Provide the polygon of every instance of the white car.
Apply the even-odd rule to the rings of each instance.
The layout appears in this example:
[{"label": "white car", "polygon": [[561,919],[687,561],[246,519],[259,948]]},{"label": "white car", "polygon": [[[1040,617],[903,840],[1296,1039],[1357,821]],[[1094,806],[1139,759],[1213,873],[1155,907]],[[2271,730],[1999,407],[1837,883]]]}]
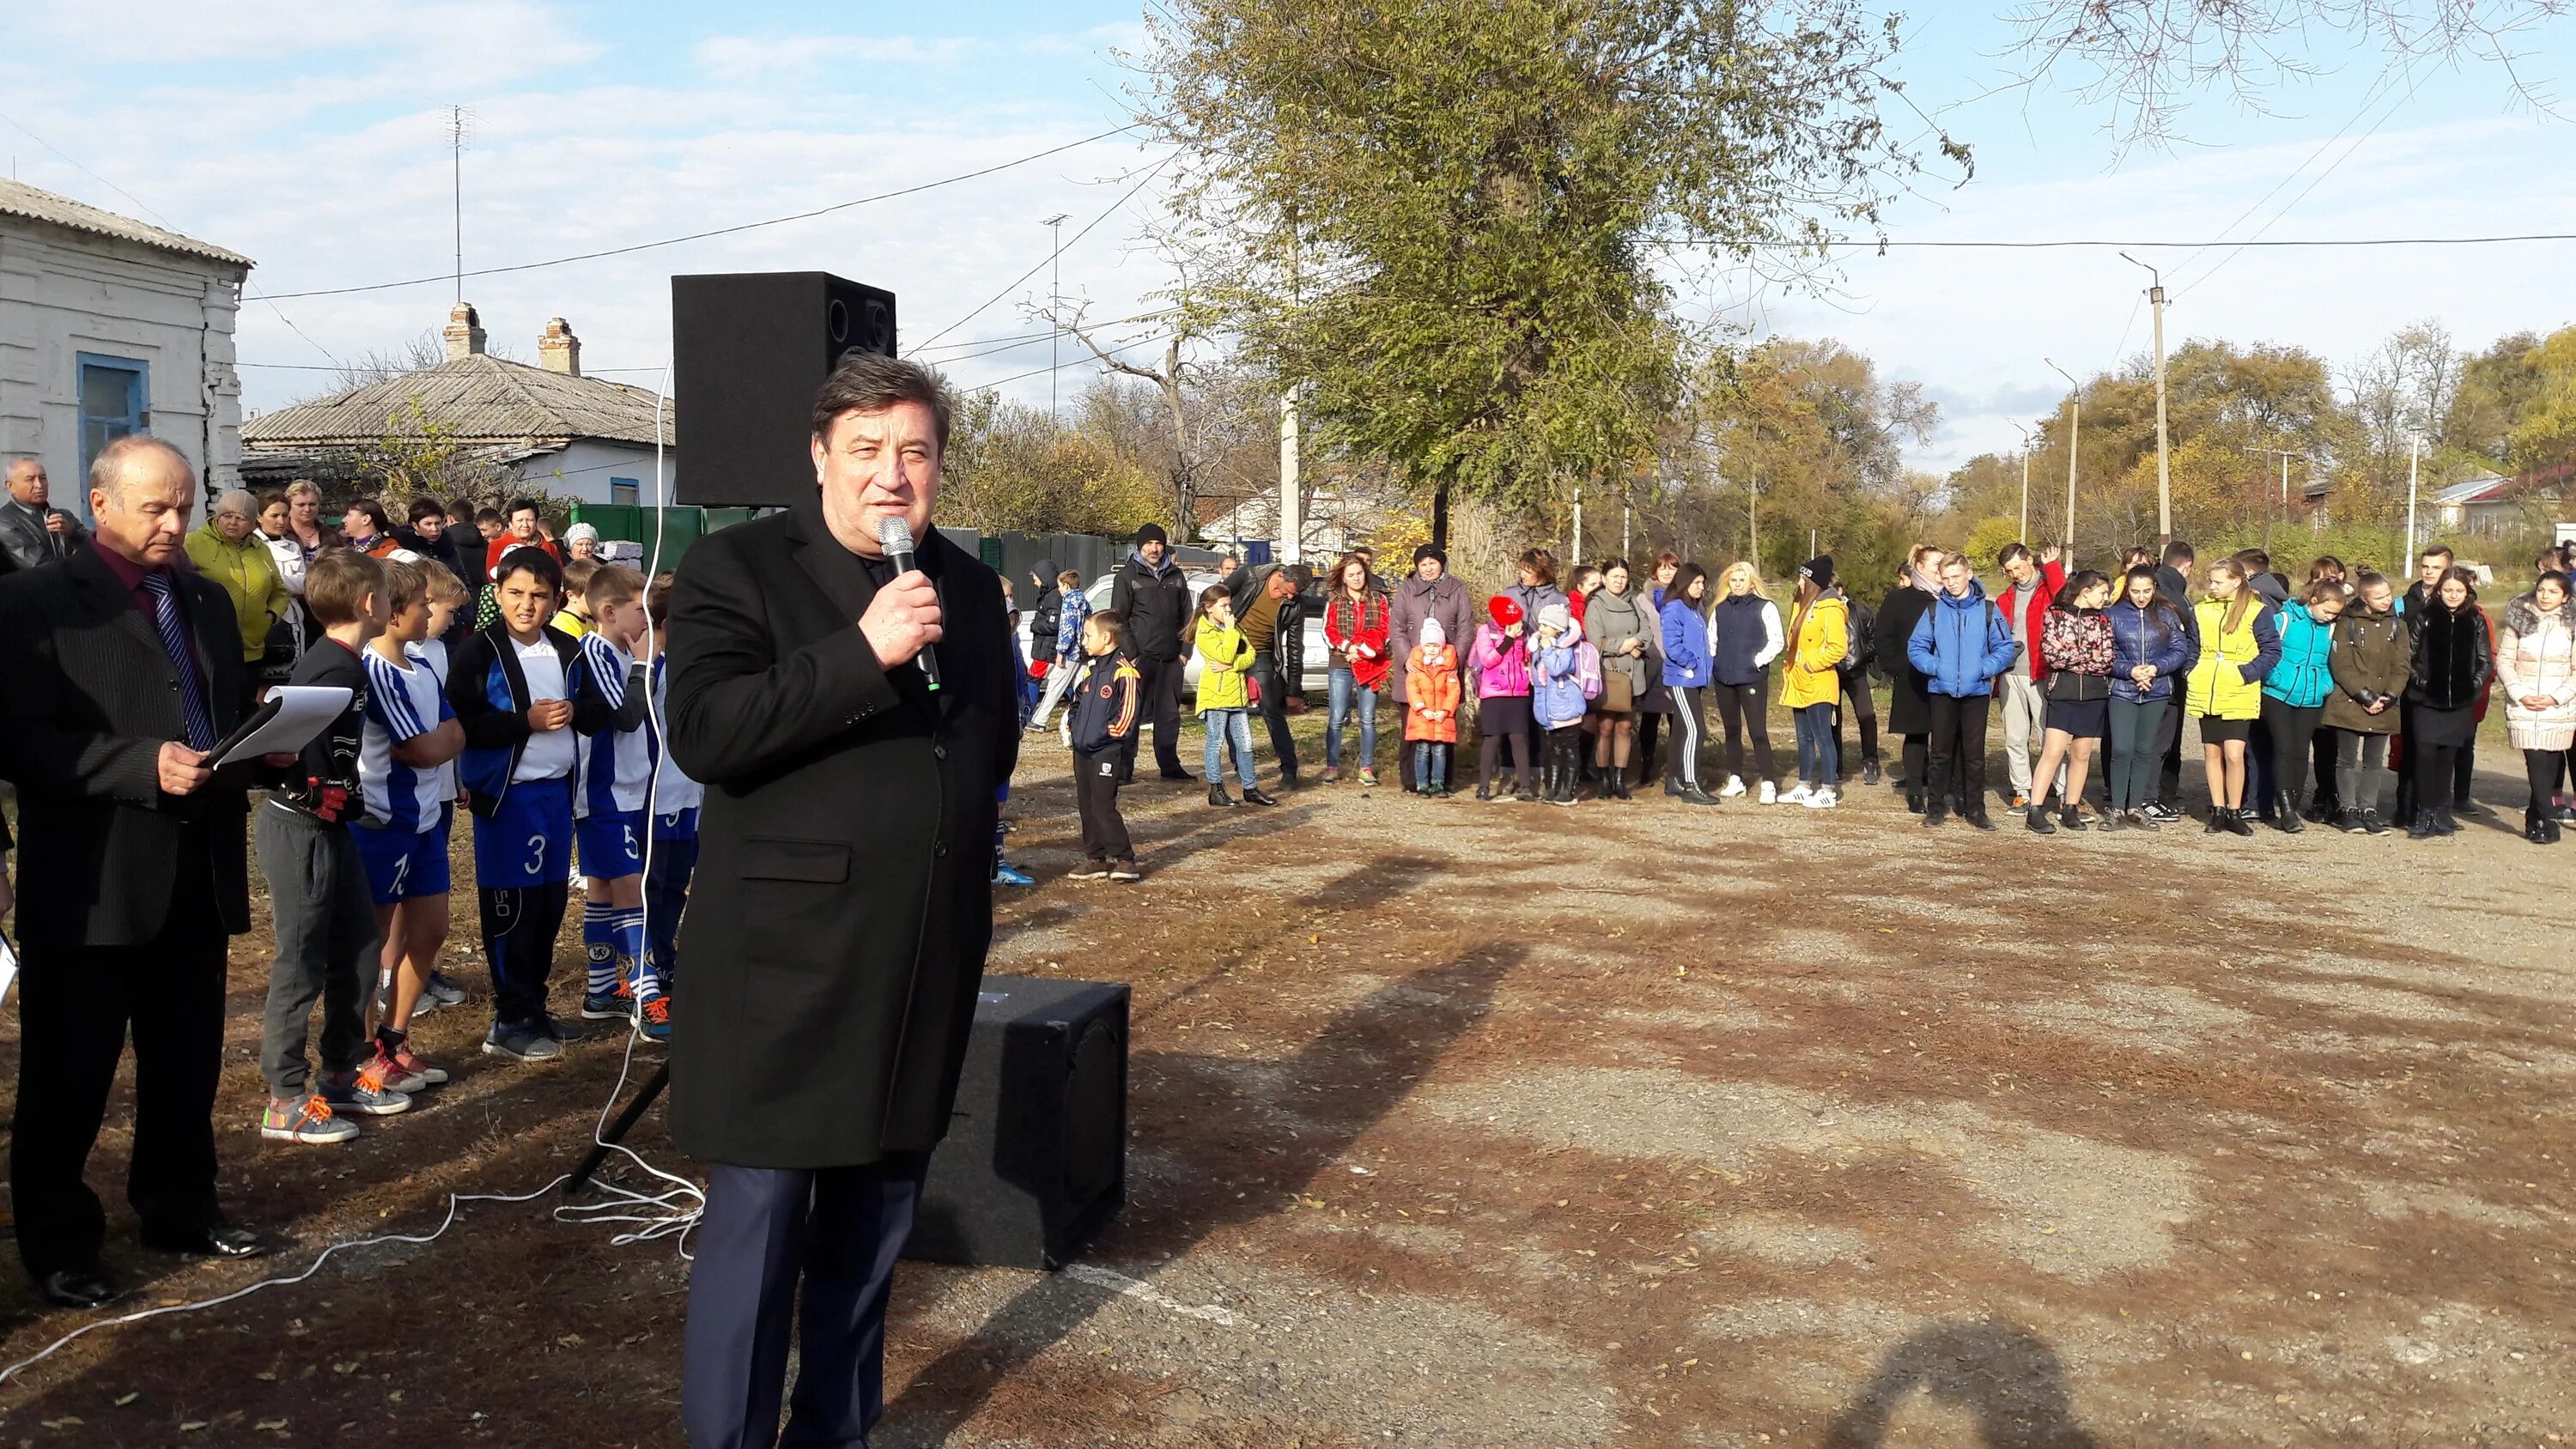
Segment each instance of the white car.
[{"label": "white car", "polygon": [[[1303,658],[1304,684],[1308,689],[1320,691],[1325,685],[1331,665],[1320,615],[1310,613],[1303,626]],[[1113,572],[1094,581],[1084,591],[1093,612],[1108,609],[1117,577]],[[1187,574],[1186,579],[1189,597],[1193,604],[1205,589],[1223,582],[1216,574]],[[1200,673],[1200,661],[1194,652],[1186,661],[1183,690],[1194,697]],[[1023,657],[1029,657],[1032,610],[1022,609],[1017,629]]]}]

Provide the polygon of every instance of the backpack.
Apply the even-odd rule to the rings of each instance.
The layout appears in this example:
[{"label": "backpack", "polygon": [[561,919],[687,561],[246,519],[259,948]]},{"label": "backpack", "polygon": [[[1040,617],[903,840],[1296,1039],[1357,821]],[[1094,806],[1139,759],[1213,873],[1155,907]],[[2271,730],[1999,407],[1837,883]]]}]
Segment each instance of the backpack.
[{"label": "backpack", "polygon": [[1579,642],[1576,651],[1577,666],[1576,677],[1581,689],[1582,696],[1587,702],[1599,699],[1603,684],[1602,659],[1599,650],[1590,640],[1586,639]]},{"label": "backpack", "polygon": [[1847,669],[1865,669],[1875,662],[1877,655],[1874,614],[1863,602],[1846,594],[1847,616],[1847,656],[1840,667]]}]

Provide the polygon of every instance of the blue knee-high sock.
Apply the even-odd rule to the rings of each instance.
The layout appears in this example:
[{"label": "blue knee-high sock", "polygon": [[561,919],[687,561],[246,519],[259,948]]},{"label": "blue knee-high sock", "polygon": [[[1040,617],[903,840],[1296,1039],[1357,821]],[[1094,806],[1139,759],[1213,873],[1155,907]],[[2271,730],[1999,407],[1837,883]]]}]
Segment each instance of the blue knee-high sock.
[{"label": "blue knee-high sock", "polygon": [[656,989],[650,969],[642,969],[646,959],[644,947],[645,911],[640,907],[612,908],[610,924],[614,943],[614,968],[623,978],[632,982],[635,996],[640,1001]]},{"label": "blue knee-high sock", "polygon": [[619,981],[616,959],[618,949],[613,925],[614,908],[606,903],[585,901],[583,915],[583,935],[587,964],[586,992],[593,997],[604,997],[615,994]]}]

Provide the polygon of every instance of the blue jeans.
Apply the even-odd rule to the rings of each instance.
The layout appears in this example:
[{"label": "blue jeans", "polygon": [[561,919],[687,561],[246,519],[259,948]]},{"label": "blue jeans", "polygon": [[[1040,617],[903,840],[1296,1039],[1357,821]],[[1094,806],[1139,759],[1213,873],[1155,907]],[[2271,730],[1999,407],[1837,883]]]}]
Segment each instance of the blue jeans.
[{"label": "blue jeans", "polygon": [[1413,746],[1415,753],[1414,774],[1417,788],[1426,790],[1445,786],[1446,747],[1443,743],[1431,741],[1416,741]]},{"label": "blue jeans", "polygon": [[1248,791],[1256,787],[1256,777],[1247,710],[1240,708],[1205,710],[1201,716],[1205,732],[1204,779],[1212,787],[1221,787],[1224,780],[1224,750],[1230,741],[1241,786]]},{"label": "blue jeans", "polygon": [[1360,732],[1359,761],[1362,768],[1373,768],[1376,745],[1376,714],[1378,695],[1374,689],[1362,689],[1357,686],[1354,673],[1347,667],[1336,666],[1330,672],[1328,680],[1328,722],[1324,742],[1326,768],[1339,768],[1343,726],[1356,703]]},{"label": "blue jeans", "polygon": [[1798,754],[1799,780],[1813,788],[1833,788],[1839,779],[1838,743],[1835,726],[1836,704],[1813,704],[1793,711]]}]

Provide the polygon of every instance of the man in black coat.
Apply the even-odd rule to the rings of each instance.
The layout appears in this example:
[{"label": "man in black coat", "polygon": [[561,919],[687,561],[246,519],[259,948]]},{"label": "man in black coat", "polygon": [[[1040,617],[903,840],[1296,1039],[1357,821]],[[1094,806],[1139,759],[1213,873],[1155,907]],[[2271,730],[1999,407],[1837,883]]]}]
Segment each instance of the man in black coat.
[{"label": "man in black coat", "polygon": [[[1161,525],[1148,523],[1137,530],[1135,550],[1116,576],[1110,607],[1123,615],[1142,679],[1144,716],[1151,722],[1160,777],[1166,780],[1191,780],[1179,761],[1179,703],[1186,667],[1183,644],[1194,615],[1194,602],[1184,573],[1169,552],[1167,534]],[[1131,732],[1125,745],[1121,779],[1132,780],[1138,736]]]},{"label": "man in black coat", "polygon": [[29,455],[9,458],[4,468],[7,496],[0,499],[0,573],[32,569],[61,562],[86,545],[86,536],[76,518],[49,503],[49,479],[42,461]]},{"label": "man in black coat", "polygon": [[[2189,672],[2175,680],[2170,705],[2161,718],[2154,746],[2161,759],[2157,797],[2144,808],[2153,819],[2168,823],[2181,820],[2182,721],[2188,711],[2186,697]],[[2180,614],[2195,658],[2198,652],[2196,601],[2191,575],[2196,564],[2196,551],[2191,544],[2178,539],[2167,542],[2156,572],[2158,596]]]},{"label": "man in black coat", "polygon": [[126,1193],[151,1249],[238,1258],[263,1251],[257,1235],[226,1224],[217,1199],[213,1111],[220,1063],[229,937],[250,928],[245,845],[248,768],[210,773],[206,752],[237,723],[247,692],[235,611],[219,586],[184,566],[181,543],[197,488],[187,461],[165,441],[134,434],[104,448],[92,469],[93,544],[55,566],[13,574],[0,587],[0,770],[18,783],[21,1055],[10,1169],[19,1253],[49,1302],[92,1308],[116,1296],[99,1265],[106,1215],[83,1178],[129,1030],[136,1058],[135,1126]]},{"label": "man in black coat", "polygon": [[[881,1412],[883,1324],[894,1264],[912,1222],[927,1159],[949,1122],[991,931],[990,849],[1019,738],[1014,654],[997,575],[930,528],[951,410],[944,383],[918,364],[853,353],[828,378],[817,398],[811,450],[821,487],[788,511],[709,535],[679,568],[670,610],[668,728],[672,758],[705,787],[698,872],[678,948],[694,965],[672,1041],[670,1125],[676,1143],[710,1168],[704,1222],[697,1234],[684,1358],[684,1418],[692,1445],[769,1445],[777,1439],[791,1314],[802,1278],[801,1368],[785,1438],[796,1443],[860,1444]],[[898,574],[877,543],[883,519],[902,518],[920,542],[917,571]]]},{"label": "man in black coat", "polygon": [[1933,545],[1917,545],[1911,552],[1906,576],[1887,594],[1876,612],[1874,644],[1879,666],[1891,680],[1891,699],[1885,728],[1902,739],[1898,782],[1911,813],[1923,813],[1932,713],[1923,676],[1910,664],[1908,645],[1915,626],[1932,601],[1944,552]]}]

